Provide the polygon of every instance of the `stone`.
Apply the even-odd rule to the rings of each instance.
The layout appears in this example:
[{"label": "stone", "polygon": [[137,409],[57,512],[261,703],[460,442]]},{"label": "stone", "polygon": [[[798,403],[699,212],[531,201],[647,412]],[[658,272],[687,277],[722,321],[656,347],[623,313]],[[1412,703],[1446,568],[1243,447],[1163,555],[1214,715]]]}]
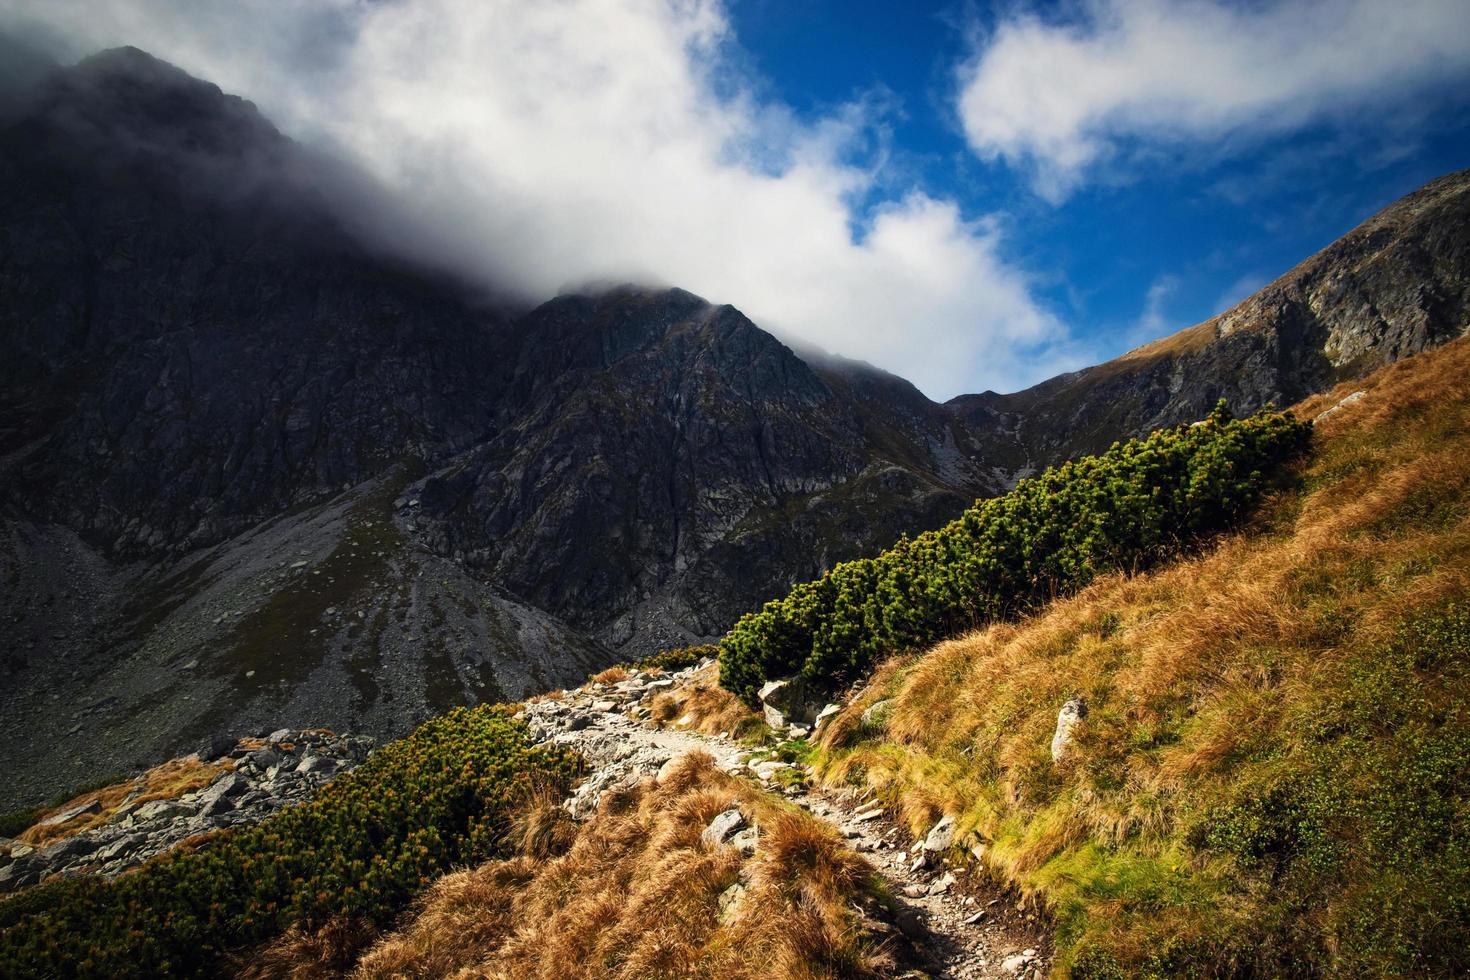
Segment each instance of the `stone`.
[{"label": "stone", "polygon": [[199,816],[210,817],[234,808],[233,798],[244,792],[247,787],[246,780],[233,773],[228,773],[215,781],[212,785],[199,793],[196,799]]},{"label": "stone", "polygon": [[773,779],[777,773],[789,768],[788,763],[772,760],[749,763],[748,768],[760,778],[765,781]]},{"label": "stone", "polygon": [[0,867],[0,892],[7,892],[30,886],[40,882],[40,867],[31,862],[16,862],[11,864]]},{"label": "stone", "polygon": [[1077,730],[1087,715],[1088,709],[1085,700],[1079,697],[1074,697],[1065,702],[1059,712],[1056,728],[1051,745],[1051,755],[1054,763],[1060,763],[1068,756],[1075,740]]},{"label": "stone", "polygon": [[656,783],[662,785],[677,766],[682,757],[672,757],[663,762],[657,771],[655,778]]},{"label": "stone", "polygon": [[1011,973],[1021,972],[1035,957],[1037,952],[1033,949],[1028,949],[1022,952],[1006,957],[1002,963],[1002,970]]},{"label": "stone", "polygon": [[96,799],[92,799],[68,808],[39,822],[39,826],[46,827],[60,826],[80,816],[100,813],[102,808],[100,801]]},{"label": "stone", "polygon": [[131,813],[130,820],[134,823],[160,821],[171,819],[175,817],[192,814],[194,809],[175,800],[155,800],[144,804]]},{"label": "stone", "polygon": [[283,728],[274,731],[267,735],[265,739],[268,743],[276,744],[293,741],[293,733],[288,729]]},{"label": "stone", "polygon": [[308,755],[303,758],[295,768],[294,772],[307,774],[314,773],[334,773],[340,766],[338,760],[329,757]]},{"label": "stone", "polygon": [[758,847],[759,833],[754,827],[747,827],[740,830],[729,839],[728,843],[737,848],[747,857],[754,855]]},{"label": "stone", "polygon": [[1362,400],[1368,394],[1363,389],[1349,394],[1332,406],[1317,415],[1313,420],[1314,425],[1338,413],[1345,407]]},{"label": "stone", "polygon": [[986,910],[982,909],[973,913],[964,919],[964,923],[968,925],[973,925],[984,919],[988,914]]},{"label": "stone", "polygon": [[758,695],[766,722],[773,728],[781,729],[793,724],[809,725],[815,719],[816,711],[808,699],[806,685],[795,679],[770,680],[759,689]]},{"label": "stone", "polygon": [[267,771],[281,762],[280,754],[269,747],[265,747],[251,752],[246,758],[254,765],[263,771]]},{"label": "stone", "polygon": [[931,884],[928,889],[929,896],[935,896],[947,893],[957,881],[952,873],[947,873]]},{"label": "stone", "polygon": [[828,703],[819,711],[813,721],[813,731],[819,731],[826,722],[841,712],[841,706],[834,703]]},{"label": "stone", "polygon": [[214,734],[205,739],[201,744],[197,752],[199,759],[206,762],[213,761],[227,755],[236,745],[238,740],[229,736],[218,734]]},{"label": "stone", "polygon": [[953,816],[945,815],[931,828],[922,845],[924,851],[937,854],[948,850],[954,844],[954,830],[955,820]]},{"label": "stone", "polygon": [[144,845],[148,839],[147,835],[139,833],[125,835],[102,847],[95,855],[95,859],[100,862],[108,862],[129,855]]},{"label": "stone", "polygon": [[745,817],[738,808],[730,808],[716,815],[701,834],[701,842],[710,845],[716,846],[724,843],[738,830],[746,825]]},{"label": "stone", "polygon": [[581,714],[573,714],[567,721],[565,726],[568,731],[573,732],[584,730],[588,728],[592,725],[592,720],[588,716]]},{"label": "stone", "polygon": [[864,731],[872,733],[880,731],[885,728],[892,711],[893,703],[892,699],[882,699],[869,706],[860,716],[860,726]]},{"label": "stone", "polygon": [[617,702],[612,700],[597,700],[591,705],[591,709],[595,712],[602,713],[616,712],[619,706]]},{"label": "stone", "polygon": [[40,851],[37,856],[49,867],[56,867],[64,864],[70,860],[87,856],[96,851],[100,845],[92,836],[84,834],[80,834],[65,839]]},{"label": "stone", "polygon": [[746,892],[745,886],[738,881],[731,885],[721,893],[718,900],[719,916],[719,921],[722,926],[731,921],[738,915],[740,902]]}]

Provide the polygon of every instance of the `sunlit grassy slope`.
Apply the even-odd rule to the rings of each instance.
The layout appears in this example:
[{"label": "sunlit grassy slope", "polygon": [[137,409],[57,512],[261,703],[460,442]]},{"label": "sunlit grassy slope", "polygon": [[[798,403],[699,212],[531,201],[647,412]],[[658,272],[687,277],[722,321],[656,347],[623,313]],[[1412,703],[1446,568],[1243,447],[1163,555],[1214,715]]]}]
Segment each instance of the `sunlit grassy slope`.
[{"label": "sunlit grassy slope", "polygon": [[[728,980],[776,978],[876,978],[897,973],[888,945],[868,928],[881,902],[872,870],[828,826],[716,768],[708,754],[687,755],[657,786],[651,780],[611,795],[592,820],[579,826],[570,820],[553,794],[515,828],[520,853],[440,878],[400,929],[381,938],[349,974],[355,980],[404,977],[484,977],[556,980],[671,977]],[[305,935],[298,930],[253,957],[244,975],[251,978],[309,977],[337,940],[329,931]],[[748,858],[735,845],[702,843],[701,834],[714,816],[737,804],[761,830],[760,848]]]},{"label": "sunlit grassy slope", "polygon": [[[1195,558],[1137,577],[1111,576],[1021,622],[987,628],[885,668],[825,734],[824,778],[869,785],[905,810],[917,830],[941,811],[957,814],[990,871],[1054,910],[1063,970],[1082,976],[1463,974],[1470,970],[1470,419],[1470,340],[1463,339],[1298,406],[1299,417],[1312,418],[1358,388],[1365,396],[1322,419],[1296,485],[1270,499],[1253,525]],[[1054,764],[1049,749],[1060,705],[1076,695],[1090,707],[1072,755]],[[893,701],[883,727],[858,723],[864,709],[885,697]]]}]

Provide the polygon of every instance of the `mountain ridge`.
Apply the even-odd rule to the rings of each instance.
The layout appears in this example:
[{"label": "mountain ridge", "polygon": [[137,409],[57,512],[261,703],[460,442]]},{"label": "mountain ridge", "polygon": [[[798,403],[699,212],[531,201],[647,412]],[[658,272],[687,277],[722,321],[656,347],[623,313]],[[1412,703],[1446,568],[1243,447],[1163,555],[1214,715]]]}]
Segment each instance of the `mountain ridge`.
[{"label": "mountain ridge", "polygon": [[[11,686],[0,733],[22,747],[7,791],[17,800],[45,796],[84,773],[146,765],[219,731],[320,724],[389,738],[445,706],[560,687],[618,659],[719,636],[740,614],[845,560],[877,552],[1054,463],[1143,430],[1201,418],[1222,394],[1243,412],[1465,332],[1469,171],[1448,175],[1369,222],[1224,315],[1237,326],[1199,345],[1213,320],[1104,364],[1014,394],[979,393],[939,404],[882,369],[786,345],[738,312],[685,292],[632,286],[558,297],[522,313],[455,278],[389,256],[338,215],[328,176],[247,103],[133,49],[49,74],[44,96],[0,126],[0,556],[8,587],[0,613],[13,626],[0,665]],[[1304,301],[1317,302],[1310,331],[1292,317]],[[181,98],[187,125],[156,109]],[[1427,285],[1418,294],[1391,289],[1398,276]],[[109,139],[136,152],[98,154]],[[1241,329],[1259,309],[1262,329]]]}]

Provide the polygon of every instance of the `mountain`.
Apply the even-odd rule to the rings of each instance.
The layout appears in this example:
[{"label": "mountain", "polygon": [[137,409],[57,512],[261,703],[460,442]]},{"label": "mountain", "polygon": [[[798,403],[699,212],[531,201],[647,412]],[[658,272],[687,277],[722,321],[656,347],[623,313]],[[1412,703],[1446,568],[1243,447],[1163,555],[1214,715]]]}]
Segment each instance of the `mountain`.
[{"label": "mountain", "polygon": [[1290,405],[1343,379],[1363,376],[1379,367],[1464,334],[1470,327],[1470,171],[1459,171],[1436,180],[1391,205],[1237,305],[1210,320],[1137,349],[1104,364],[1057,377],[1013,395],[966,395],[946,405],[967,425],[982,427],[1010,418],[1017,448],[1037,466],[1103,449],[1114,440],[1201,417],[1222,397],[1237,411],[1249,411],[1268,403]]},{"label": "mountain", "polygon": [[156,762],[217,734],[319,724],[389,738],[447,707],[562,687],[611,662],[722,634],[738,615],[847,559],[876,552],[1057,461],[1152,427],[1199,418],[1222,395],[1240,409],[1294,397],[1465,331],[1467,173],[1449,176],[1399,203],[1224,316],[1114,361],[1013,395],[982,394],[936,405],[906,381],[866,365],[785,345],[739,312],[676,289],[621,288],[555,298],[529,311],[507,300],[515,285],[471,283],[389,252],[357,217],[382,205],[367,181],[296,146],[248,103],[135,49],[116,49],[42,76],[0,114],[0,573],[1,577],[0,734],[12,743],[0,803],[34,799],[99,774]]},{"label": "mountain", "polygon": [[221,731],[279,727],[289,717],[387,737],[448,706],[564,686],[621,657],[717,634],[743,609],[838,560],[881,547],[904,530],[941,521],[999,482],[955,455],[958,423],[909,387],[903,402],[874,396],[887,376],[835,361],[817,370],[737,312],[682,292],[629,289],[560,298],[519,317],[472,286],[385,254],[342,218],[331,171],[283,136],[251,105],[134,49],[116,49],[47,75],[0,129],[0,574],[5,575],[2,732],[17,745],[5,793],[27,799],[95,774],[153,761]]}]

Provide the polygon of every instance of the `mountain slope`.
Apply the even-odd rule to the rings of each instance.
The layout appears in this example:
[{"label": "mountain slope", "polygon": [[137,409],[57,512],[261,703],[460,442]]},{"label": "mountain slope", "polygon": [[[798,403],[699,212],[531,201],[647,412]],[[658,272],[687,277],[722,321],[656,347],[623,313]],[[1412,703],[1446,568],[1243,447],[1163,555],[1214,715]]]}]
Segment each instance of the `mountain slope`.
[{"label": "mountain slope", "polygon": [[720,632],[738,611],[834,560],[881,546],[908,526],[939,522],[993,485],[937,455],[956,423],[941,414],[900,432],[878,406],[861,407],[736,311],[678,291],[621,290],[595,297],[562,297],[518,319],[462,283],[382,254],[342,217],[335,171],[285,139],[249,104],[133,49],[117,49],[47,75],[0,124],[0,561],[5,576],[2,734],[16,744],[0,799],[42,798],[94,775],[157,761],[221,731],[322,723],[388,738],[447,706],[565,686],[620,655]]},{"label": "mountain slope", "polygon": [[979,395],[936,406],[905,381],[856,362],[790,349],[736,311],[677,290],[624,289],[555,299],[523,315],[465,283],[383,253],[350,210],[383,206],[360,181],[292,144],[249,104],[131,48],[48,73],[0,114],[0,546],[3,700],[0,733],[15,745],[0,800],[38,799],[105,771],[151,764],[219,731],[324,724],[387,738],[448,705],[563,686],[612,661],[723,633],[739,614],[844,560],[880,551],[901,535],[941,525],[974,501],[1049,463],[1156,424],[1200,417],[1221,393],[1244,407],[1321,388],[1333,378],[1464,330],[1466,175],[1453,175],[1399,204],[1225,317],[1133,356],[1011,396]]},{"label": "mountain slope", "polygon": [[822,732],[824,778],[835,786],[865,785],[921,829],[943,813],[954,818],[955,842],[976,854],[989,875],[1017,887],[1056,916],[1060,966],[1071,976],[1462,976],[1470,966],[1470,769],[1470,339],[1459,339],[1303,402],[1301,416],[1318,419],[1313,458],[1249,529],[1199,556],[1141,576],[1114,575],[1021,621],[997,624],[886,665]]},{"label": "mountain slope", "polygon": [[1285,405],[1413,353],[1441,344],[1470,330],[1470,169],[1444,176],[1392,204],[1332,244],[1221,315],[1095,367],[1064,375],[1012,395],[967,395],[950,401],[947,407],[973,428],[995,423],[998,415],[1010,415],[1019,449],[1039,467],[1102,449],[1115,440],[1201,417],[1222,397],[1238,412],[1251,411],[1269,402]]}]

